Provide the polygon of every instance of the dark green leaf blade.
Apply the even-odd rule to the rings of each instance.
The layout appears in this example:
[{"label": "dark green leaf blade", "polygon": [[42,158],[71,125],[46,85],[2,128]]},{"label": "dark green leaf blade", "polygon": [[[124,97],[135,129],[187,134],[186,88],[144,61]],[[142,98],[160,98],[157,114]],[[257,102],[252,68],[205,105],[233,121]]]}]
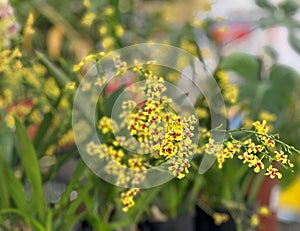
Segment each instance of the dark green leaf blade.
[{"label": "dark green leaf blade", "polygon": [[238,52],[230,55],[226,57],[221,61],[220,68],[228,71],[232,71],[245,78],[250,81],[254,81],[259,79],[260,73],[260,64],[258,60],[254,57],[248,54]]},{"label": "dark green leaf blade", "polygon": [[299,7],[299,3],[297,3],[293,0],[287,0],[283,2],[282,2],[278,5],[280,9],[282,9],[284,13],[288,16],[292,16],[298,11]]},{"label": "dark green leaf blade", "polygon": [[36,153],[32,143],[28,136],[25,128],[19,118],[15,117],[16,127],[16,139],[17,137],[16,147],[23,166],[25,172],[30,184],[31,194],[32,205],[32,209],[35,208],[41,220],[44,220],[45,216],[45,200],[43,190],[42,181],[40,173],[39,165]]},{"label": "dark green leaf blade", "polygon": [[274,10],[277,8],[267,0],[255,0],[256,5],[262,8],[269,10]]},{"label": "dark green leaf blade", "polygon": [[[21,182],[16,177],[14,173],[10,167],[7,164],[2,157],[2,155],[0,152],[0,167],[1,171],[0,178],[1,182],[0,186],[1,198],[1,203],[4,199],[7,200],[9,196],[10,197],[14,203],[18,210],[22,211],[30,216],[31,216],[31,210],[29,206],[29,204],[26,198],[26,194],[24,190],[24,188]],[[1,208],[3,209],[8,206],[8,201],[6,201],[6,206],[5,204],[1,204]]]},{"label": "dark green leaf blade", "polygon": [[300,39],[296,37],[296,36],[292,30],[289,34],[289,35],[288,39],[291,46],[299,55],[300,53]]}]

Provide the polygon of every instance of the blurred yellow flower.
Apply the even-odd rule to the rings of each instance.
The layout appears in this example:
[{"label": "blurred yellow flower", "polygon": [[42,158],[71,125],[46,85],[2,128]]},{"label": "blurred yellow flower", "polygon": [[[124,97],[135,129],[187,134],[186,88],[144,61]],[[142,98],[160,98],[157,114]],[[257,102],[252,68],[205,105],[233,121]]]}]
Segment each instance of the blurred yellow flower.
[{"label": "blurred yellow flower", "polygon": [[89,26],[91,26],[91,25],[96,18],[96,14],[92,12],[87,12],[82,19],[81,23],[83,23],[81,24],[88,27]]},{"label": "blurred yellow flower", "polygon": [[28,16],[25,26],[24,32],[23,45],[23,50],[26,51],[30,50],[32,45],[32,36],[34,33],[33,25],[34,23],[34,18],[33,13],[30,13]]},{"label": "blurred yellow flower", "polygon": [[266,216],[270,215],[270,211],[268,207],[264,206],[262,206],[258,208],[258,214],[262,216]]},{"label": "blurred yellow flower", "polygon": [[107,34],[108,30],[107,26],[105,25],[101,25],[98,30],[99,30],[99,34],[102,36]]},{"label": "blurred yellow flower", "polygon": [[10,128],[14,128],[15,126],[15,122],[14,118],[11,114],[7,114],[9,115],[6,115],[5,119],[6,125]]},{"label": "blurred yellow flower", "polygon": [[118,24],[118,25],[115,26],[115,32],[117,37],[122,37],[124,33],[124,30],[122,26]]},{"label": "blurred yellow flower", "polygon": [[76,85],[77,84],[73,81],[68,83],[67,82],[66,89],[73,90],[75,89]]},{"label": "blurred yellow flower", "polygon": [[91,5],[90,0],[83,0],[83,6],[87,8],[90,8]]},{"label": "blurred yellow flower", "polygon": [[258,116],[258,119],[262,121],[264,120],[270,123],[274,122],[277,118],[278,117],[274,114],[267,111],[261,111]]},{"label": "blurred yellow flower", "polygon": [[113,47],[114,41],[114,39],[112,37],[108,36],[106,37],[102,40],[102,44],[103,48],[105,48],[107,50]]},{"label": "blurred yellow flower", "polygon": [[212,216],[214,220],[214,223],[217,225],[221,225],[223,223],[227,222],[229,219],[230,218],[228,214],[215,212]]},{"label": "blurred yellow flower", "polygon": [[252,227],[257,227],[259,224],[260,223],[258,215],[254,214],[255,215],[252,215],[250,219],[250,223]]},{"label": "blurred yellow flower", "polygon": [[45,94],[51,98],[57,98],[59,96],[60,92],[60,90],[55,80],[53,79],[55,78],[49,77],[51,78],[47,78],[45,82],[44,87]]},{"label": "blurred yellow flower", "polygon": [[104,10],[104,15],[109,16],[113,15],[114,13],[114,9],[111,7],[106,7]]}]

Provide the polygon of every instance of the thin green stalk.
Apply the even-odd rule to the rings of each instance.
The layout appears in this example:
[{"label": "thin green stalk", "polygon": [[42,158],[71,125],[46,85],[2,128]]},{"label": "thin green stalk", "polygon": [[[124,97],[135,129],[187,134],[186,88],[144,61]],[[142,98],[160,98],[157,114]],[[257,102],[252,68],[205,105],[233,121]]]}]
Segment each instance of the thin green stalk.
[{"label": "thin green stalk", "polygon": [[53,221],[52,223],[53,217],[53,210],[51,209],[49,209],[46,217],[46,222],[45,227],[46,225],[46,231],[51,231],[55,230],[53,228]]},{"label": "thin green stalk", "polygon": [[270,138],[281,145],[289,150],[296,152],[298,154],[300,154],[300,150],[297,149],[293,146],[291,146],[282,141],[275,137],[278,135],[271,135],[257,132],[257,131],[250,130],[242,128],[238,128],[240,129],[227,130],[213,129],[213,131],[218,132],[225,132],[229,134],[231,133],[238,132],[243,132],[253,134],[260,136],[264,136],[265,137]]}]

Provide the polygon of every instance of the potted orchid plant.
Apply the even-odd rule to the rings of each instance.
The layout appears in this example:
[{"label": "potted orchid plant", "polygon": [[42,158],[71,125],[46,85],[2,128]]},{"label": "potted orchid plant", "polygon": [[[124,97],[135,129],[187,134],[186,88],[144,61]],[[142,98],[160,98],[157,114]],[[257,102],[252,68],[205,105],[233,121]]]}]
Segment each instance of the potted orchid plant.
[{"label": "potted orchid plant", "polygon": [[[209,105],[202,95],[196,101],[196,110],[188,113],[189,116],[194,112],[197,116],[193,117],[178,117],[173,114],[179,106],[175,103],[184,102],[185,94],[178,94],[175,88],[172,92],[166,81],[153,73],[155,60],[148,61],[143,65],[135,61],[129,65],[121,59],[122,51],[116,55],[112,54],[95,64],[96,72],[92,68],[85,77],[75,101],[75,126],[84,122],[87,126],[96,119],[85,112],[93,108],[104,109],[100,106],[92,106],[82,107],[82,101],[87,102],[95,97],[93,88],[86,89],[85,86],[97,85],[101,92],[111,80],[105,77],[103,73],[111,73],[111,69],[117,74],[111,74],[112,78],[118,78],[132,74],[131,78],[137,81],[124,90],[120,89],[126,93],[115,92],[121,99],[117,97],[107,105],[115,104],[116,108],[112,110],[110,119],[105,115],[105,111],[98,112],[97,132],[95,133],[102,143],[97,142],[92,133],[88,134],[84,137],[78,136],[79,149],[85,160],[95,173],[115,184],[132,188],[121,194],[121,200],[124,206],[125,213],[135,206],[134,198],[143,191],[139,187],[149,187],[149,183],[156,184],[157,177],[152,177],[153,172],[147,173],[153,169],[165,174],[159,180],[164,179],[168,173],[179,179],[161,186],[161,190],[150,204],[148,214],[163,222],[167,217],[176,218],[184,207],[182,202],[189,207],[188,212],[193,210],[189,203],[195,203],[199,195],[199,206],[215,219],[215,223],[219,225],[226,222],[230,217],[227,213],[215,211],[205,204],[226,207],[233,215],[239,213],[245,215],[236,221],[238,231],[245,226],[253,225],[253,230],[258,224],[258,215],[266,216],[268,210],[260,206],[252,211],[247,206],[253,205],[258,187],[263,176],[268,176],[272,179],[282,179],[282,174],[274,162],[285,168],[293,168],[294,164],[289,159],[289,155],[294,152],[299,153],[297,149],[281,141],[277,135],[270,134],[266,120],[253,122],[250,128],[224,129],[222,124],[208,131],[206,126],[212,118],[208,116]],[[236,87],[229,82],[227,73],[220,69],[215,72],[215,79],[220,82],[221,92]],[[218,170],[210,170],[205,174],[199,176],[197,170],[203,163],[210,167],[214,163],[209,161],[216,160]],[[193,132],[196,127],[203,132],[197,140],[193,141],[195,136]],[[215,141],[214,136],[219,133],[225,133],[224,139],[220,141]],[[229,70],[230,57],[220,65]],[[103,95],[93,103],[105,103],[105,90]],[[238,167],[236,174],[232,176],[232,169]],[[168,91],[176,94],[172,95],[175,100],[167,95]],[[230,94],[229,103],[236,102]],[[110,64],[112,58],[114,65],[105,66],[106,62]],[[197,153],[190,162],[189,158],[193,153]],[[220,116],[224,116],[222,110],[217,110]],[[139,156],[139,152],[151,154]],[[185,115],[186,104],[181,112]],[[170,196],[173,191],[176,196]],[[93,124],[88,130],[92,131]],[[167,47],[165,53],[169,52]],[[218,177],[213,179],[213,175]]]},{"label": "potted orchid plant", "polygon": [[[26,17],[25,25],[17,24],[12,12],[12,7],[7,4],[0,8],[1,38],[1,57],[6,61],[1,64],[0,123],[0,166],[2,170],[0,190],[0,227],[4,229],[59,230],[83,229],[85,225],[95,230],[133,230],[138,226],[143,230],[161,229],[166,230],[199,229],[254,230],[270,212],[267,206],[257,203],[257,193],[263,179],[267,177],[275,181],[282,178],[284,182],[296,170],[297,162],[294,153],[299,153],[298,149],[284,142],[295,143],[297,135],[292,139],[286,127],[286,120],[294,120],[296,114],[284,113],[293,109],[293,103],[298,101],[298,73],[274,61],[268,70],[255,56],[239,53],[217,58],[212,66],[207,65],[215,53],[200,42],[211,40],[209,27],[211,20],[207,23],[194,20],[190,23],[181,23],[181,33],[174,24],[161,23],[161,31],[149,22],[155,22],[165,15],[159,12],[160,7],[154,7],[157,12],[152,15],[139,4],[132,1],[105,1],[101,2],[85,0],[81,3],[70,1],[59,4],[40,2],[11,2],[19,8],[17,14],[21,19]],[[292,16],[295,12],[291,0],[276,6],[266,1],[256,0],[257,4],[268,11],[270,15],[261,21],[261,26],[273,26],[272,22],[283,23],[290,29],[291,44],[297,49],[297,38],[295,32],[299,26]],[[64,164],[74,160],[77,167],[71,171],[70,178],[59,194],[50,188],[57,179],[57,173],[60,168],[66,174]],[[163,43],[162,38],[168,38],[174,46],[150,43],[127,46],[151,37]],[[199,42],[194,33],[199,27],[207,37]],[[238,83],[232,81],[232,72],[238,77]],[[64,14],[69,3],[73,12]],[[47,36],[47,42],[40,47],[40,43]],[[203,221],[203,216],[209,219],[208,223]]]}]

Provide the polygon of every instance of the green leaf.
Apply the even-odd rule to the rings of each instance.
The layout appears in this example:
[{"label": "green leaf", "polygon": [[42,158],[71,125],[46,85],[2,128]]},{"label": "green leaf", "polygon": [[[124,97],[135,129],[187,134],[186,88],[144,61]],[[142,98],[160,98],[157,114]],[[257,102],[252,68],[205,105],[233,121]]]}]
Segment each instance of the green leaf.
[{"label": "green leaf", "polygon": [[[81,220],[86,217],[86,211],[84,211],[78,214],[74,214],[74,216],[69,220],[64,220],[63,222],[63,226],[57,230],[72,230],[72,227]],[[99,230],[101,230],[100,228]]]},{"label": "green leaf", "polygon": [[263,174],[266,172],[262,172],[260,173],[255,175],[255,176],[250,184],[249,188],[249,192],[248,196],[247,201],[249,205],[253,205],[257,196],[259,189],[260,188],[264,178],[267,177]]},{"label": "green leaf", "polygon": [[53,221],[52,223],[53,217],[53,210],[51,209],[50,208],[47,214],[45,225],[46,227],[46,231],[52,231],[53,229]]},{"label": "green leaf", "polygon": [[1,183],[0,186],[1,199],[0,200],[1,204],[1,208],[5,208],[9,206],[9,197],[13,201],[16,207],[21,211],[22,211],[29,216],[32,216],[31,209],[30,209],[22,183],[16,177],[13,171],[12,170],[3,159],[1,151],[0,152],[0,167],[1,171],[0,178]]},{"label": "green leaf", "polygon": [[2,150],[2,158],[10,165],[12,161],[13,155],[13,134],[12,130],[8,128],[4,122],[1,122],[0,125],[0,147]]},{"label": "green leaf", "polygon": [[261,105],[263,109],[270,111],[274,113],[278,113],[286,108],[290,104],[292,96],[296,86],[295,81],[297,77],[297,73],[290,68],[284,65],[276,64],[271,67],[270,72],[269,80],[270,86],[266,91],[262,100]]},{"label": "green leaf", "polygon": [[122,93],[125,89],[125,86],[122,86],[115,91],[109,95],[104,97],[104,102],[105,114],[106,116],[110,116],[115,102],[117,99]]},{"label": "green leaf", "polygon": [[86,171],[86,166],[82,159],[78,163],[76,168],[68,185],[66,189],[62,195],[60,200],[59,201],[59,205],[60,207],[64,207],[68,205],[69,201],[69,198],[72,191],[75,190],[78,183],[80,177],[83,175],[84,171]]},{"label": "green leaf", "polygon": [[190,182],[188,186],[190,191],[189,192],[187,196],[186,194],[186,199],[182,197],[180,202],[182,207],[184,207],[185,214],[191,213],[192,212],[197,201],[199,192],[202,185],[203,184],[201,176],[199,176],[195,178],[192,183]]},{"label": "green leaf", "polygon": [[256,5],[262,8],[273,11],[277,8],[267,0],[255,0]]},{"label": "green leaf", "polygon": [[292,16],[297,12],[299,7],[298,3],[297,3],[293,0],[287,0],[283,2],[282,2],[278,5],[280,9],[282,9],[284,13],[288,16]]},{"label": "green leaf", "polygon": [[55,128],[50,134],[46,136],[42,143],[41,142],[38,146],[37,144],[37,152],[38,156],[39,156],[43,155],[49,146],[56,142],[59,138],[62,132],[59,127],[55,127]]},{"label": "green leaf", "polygon": [[[51,127],[52,129],[51,124],[54,117],[54,113],[55,112],[51,111],[47,113],[46,113],[39,127],[34,139],[33,143],[36,148],[37,153],[38,157],[39,157],[44,154],[45,146],[48,141],[49,144],[49,140],[45,140],[45,137],[48,133],[48,131]],[[53,106],[54,108],[58,108],[57,107],[61,101],[62,97],[62,95],[60,95]]]},{"label": "green leaf", "polygon": [[88,197],[88,193],[90,190],[92,186],[93,185],[85,185],[85,186],[79,189],[77,189],[77,194],[78,192],[77,198],[71,202],[70,203],[64,212],[63,227],[62,225],[61,230],[71,230],[72,227],[84,217],[82,216],[86,216],[87,211],[85,209],[79,213],[79,211],[78,211],[81,205],[84,205],[84,198],[87,197]]},{"label": "green leaf", "polygon": [[10,201],[9,197],[10,195],[9,190],[7,186],[8,185],[7,178],[7,174],[5,174],[3,166],[4,162],[2,158],[2,151],[0,146],[0,170],[1,168],[0,180],[1,184],[0,182],[0,208],[8,208],[9,206]]},{"label": "green leaf", "polygon": [[231,71],[232,71],[245,78],[250,81],[254,81],[259,79],[260,73],[260,65],[258,60],[254,57],[250,55],[243,53],[241,53],[237,52],[239,53],[234,53],[224,58],[221,62],[219,67],[224,70]]},{"label": "green leaf", "polygon": [[265,46],[264,49],[267,55],[268,55],[272,58],[273,62],[277,62],[279,57],[278,58],[278,53],[275,49],[270,46]]},{"label": "green leaf", "polygon": [[41,176],[40,173],[39,165],[36,153],[32,143],[28,136],[25,128],[21,121],[15,116],[16,130],[16,141],[17,139],[16,147],[24,169],[26,175],[28,179],[30,184],[32,209],[35,208],[38,214],[40,219],[43,221],[45,217],[45,208],[46,208]]},{"label": "green leaf", "polygon": [[263,17],[259,19],[258,22],[259,27],[263,28],[261,29],[267,29],[265,28],[271,27],[280,23],[280,20],[278,18],[274,17]]},{"label": "green leaf", "polygon": [[149,189],[145,189],[147,190],[144,195],[140,194],[140,196],[136,198],[135,202],[135,206],[130,209],[127,213],[130,218],[132,218],[132,221],[130,221],[134,224],[136,224],[141,220],[144,213],[149,207],[150,204],[153,200],[159,193],[160,192],[162,192],[165,186],[163,185],[159,186],[157,186],[153,188]]},{"label": "green leaf", "polygon": [[[52,120],[54,115],[53,112],[48,112],[44,117],[39,127],[34,139],[33,143],[35,147],[37,147],[41,144],[42,140],[47,132],[46,132],[51,125]],[[38,153],[40,154],[39,156],[42,154]]]}]

